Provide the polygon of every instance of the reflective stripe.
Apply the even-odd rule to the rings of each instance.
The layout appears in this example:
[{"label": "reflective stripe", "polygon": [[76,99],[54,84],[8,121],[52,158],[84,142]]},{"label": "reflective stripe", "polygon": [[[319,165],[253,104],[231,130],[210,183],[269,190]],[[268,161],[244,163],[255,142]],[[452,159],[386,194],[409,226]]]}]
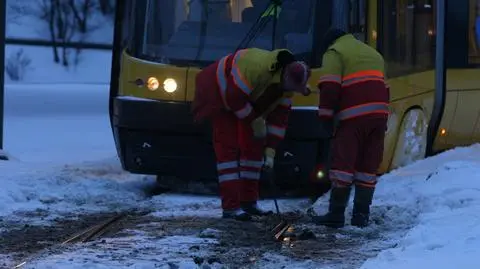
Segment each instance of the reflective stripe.
[{"label": "reflective stripe", "polygon": [[382,72],[378,70],[362,70],[364,71],[360,71],[353,73],[352,73],[343,77],[342,80],[344,81],[355,78],[367,76],[372,76],[379,77],[383,78],[384,76],[383,72]]},{"label": "reflective stripe", "polygon": [[229,161],[231,162],[227,162],[217,163],[217,170],[219,171],[227,169],[236,168],[238,167],[238,162],[236,161]]},{"label": "reflective stripe", "polygon": [[332,179],[336,179],[341,181],[348,182],[348,183],[353,182],[354,176],[352,173],[347,172],[339,170],[331,170],[330,172],[330,176]]},{"label": "reflective stripe", "polygon": [[267,125],[267,130],[268,134],[274,135],[279,137],[282,138],[285,136],[286,129],[284,128],[279,127],[274,125]]},{"label": "reflective stripe", "polygon": [[318,82],[318,83],[329,82],[339,83],[339,85],[342,81],[342,80],[341,76],[337,75],[324,75],[322,76],[321,76]]},{"label": "reflective stripe", "polygon": [[362,82],[369,81],[383,81],[383,78],[381,78],[373,76],[365,76],[363,77],[355,78],[345,81],[342,82],[342,87],[350,86],[351,85]]},{"label": "reflective stripe", "polygon": [[368,104],[356,106],[342,110],[343,111],[339,112],[337,116],[339,120],[342,120],[358,116],[375,112],[388,114],[389,113],[388,108],[388,104],[386,103],[370,103]]},{"label": "reflective stripe", "polygon": [[262,175],[258,172],[245,171],[241,171],[240,174],[240,178],[245,179],[250,179],[259,180],[261,176]]},{"label": "reflective stripe", "polygon": [[253,108],[250,104],[251,103],[246,103],[246,104],[243,108],[239,110],[234,112],[238,118],[243,119],[245,118],[252,112]]},{"label": "reflective stripe", "polygon": [[384,75],[381,71],[375,70],[365,70],[367,71],[362,71],[351,74],[346,76],[342,78],[342,86],[344,87],[357,83],[367,81],[384,81]]},{"label": "reflective stripe", "polygon": [[357,171],[354,175],[355,180],[356,180],[368,183],[373,183],[377,181],[377,176],[374,174],[358,172]]},{"label": "reflective stripe", "polygon": [[227,60],[229,56],[224,56],[219,62],[216,72],[217,83],[220,89],[220,94],[223,102],[225,106],[229,111],[230,109],[226,100],[227,80],[225,73],[226,63]]},{"label": "reflective stripe", "polygon": [[233,80],[236,86],[242,90],[245,94],[250,95],[252,91],[252,88],[242,75],[239,68],[237,64],[239,59],[243,55],[246,50],[239,50],[235,55],[232,64],[232,68],[231,73],[233,77]]},{"label": "reflective stripe", "polygon": [[376,183],[378,182],[374,181],[376,182],[371,182],[367,183],[367,182],[356,181],[355,184],[356,185],[362,186],[368,188],[374,188],[376,187]]},{"label": "reflective stripe", "polygon": [[219,175],[219,177],[218,178],[220,183],[228,181],[237,180],[239,179],[239,177],[238,173],[228,173],[230,174]]},{"label": "reflective stripe", "polygon": [[333,116],[334,112],[332,109],[319,108],[318,111],[318,116],[331,116],[329,117]]},{"label": "reflective stripe", "polygon": [[279,105],[286,107],[290,107],[292,105],[292,101],[291,98],[282,98],[282,99]]},{"label": "reflective stripe", "polygon": [[261,168],[263,166],[263,162],[261,161],[245,160],[240,160],[240,166],[244,167]]}]

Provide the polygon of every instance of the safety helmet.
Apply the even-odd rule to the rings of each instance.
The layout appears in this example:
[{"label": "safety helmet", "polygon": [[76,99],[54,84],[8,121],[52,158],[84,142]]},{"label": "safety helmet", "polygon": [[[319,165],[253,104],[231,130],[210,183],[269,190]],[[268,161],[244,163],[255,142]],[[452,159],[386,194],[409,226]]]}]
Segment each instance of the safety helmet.
[{"label": "safety helmet", "polygon": [[311,75],[311,71],[309,67],[305,62],[301,61],[293,61],[285,66],[283,74],[282,84],[285,91],[292,91],[300,93],[305,96],[310,95],[311,91],[308,87],[307,82]]}]

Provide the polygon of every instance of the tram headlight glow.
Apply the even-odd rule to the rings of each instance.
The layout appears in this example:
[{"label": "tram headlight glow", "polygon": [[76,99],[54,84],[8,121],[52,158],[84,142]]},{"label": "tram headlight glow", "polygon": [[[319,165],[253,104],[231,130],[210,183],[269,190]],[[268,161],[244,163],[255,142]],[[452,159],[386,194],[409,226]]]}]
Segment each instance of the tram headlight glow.
[{"label": "tram headlight glow", "polygon": [[159,83],[158,79],[154,77],[150,77],[149,79],[148,77],[147,83],[147,87],[149,90],[154,91],[158,89],[159,87]]},{"label": "tram headlight glow", "polygon": [[166,92],[171,93],[175,92],[177,90],[177,86],[178,86],[176,82],[173,78],[167,78],[163,83],[163,87]]},{"label": "tram headlight glow", "polygon": [[325,177],[325,173],[321,170],[319,170],[316,175],[317,179],[321,179]]}]

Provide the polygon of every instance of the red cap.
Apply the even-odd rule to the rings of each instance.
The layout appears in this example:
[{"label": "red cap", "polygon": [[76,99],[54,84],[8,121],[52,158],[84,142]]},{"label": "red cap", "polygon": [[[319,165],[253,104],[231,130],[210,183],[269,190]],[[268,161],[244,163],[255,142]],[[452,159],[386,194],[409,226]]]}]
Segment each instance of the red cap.
[{"label": "red cap", "polygon": [[285,67],[284,76],[284,85],[285,90],[298,92],[306,96],[310,94],[310,90],[307,85],[308,80],[311,75],[311,70],[305,62],[300,61],[296,61],[289,64]]}]

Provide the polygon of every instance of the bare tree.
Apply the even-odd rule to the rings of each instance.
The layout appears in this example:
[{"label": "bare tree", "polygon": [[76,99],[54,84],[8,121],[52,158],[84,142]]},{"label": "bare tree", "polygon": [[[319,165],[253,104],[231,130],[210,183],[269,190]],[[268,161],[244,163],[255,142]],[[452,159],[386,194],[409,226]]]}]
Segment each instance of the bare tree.
[{"label": "bare tree", "polygon": [[115,8],[115,0],[98,0],[98,6],[100,11],[104,16],[106,15],[110,15],[114,12]]},{"label": "bare tree", "polygon": [[[82,43],[87,38],[89,33],[99,28],[101,24],[95,16],[95,12],[102,13],[104,11],[113,13],[115,0],[37,0],[38,6],[38,11],[34,14],[45,22],[48,29],[52,46],[54,61],[61,64],[66,67],[70,66],[69,55],[70,51],[66,45],[74,40]],[[75,58],[73,64],[79,63],[79,55],[82,50],[77,48],[75,51]]]},{"label": "bare tree", "polygon": [[63,42],[61,42],[62,50],[62,65],[68,68],[69,64],[69,51],[66,45],[67,43],[71,42],[72,39],[77,31],[77,22],[69,3],[63,0],[55,0],[56,17],[57,33],[57,38]]},{"label": "bare tree", "polygon": [[50,37],[50,39],[53,45],[52,47],[54,58],[54,63],[59,63],[60,61],[58,50],[56,35],[56,8],[58,0],[38,0],[38,4],[39,10],[38,17],[42,20],[46,22],[48,26]]},{"label": "bare tree", "polygon": [[21,81],[24,77],[26,73],[30,68],[31,60],[31,58],[26,55],[23,50],[24,49],[19,49],[14,53],[10,54],[8,58],[5,60],[7,60],[5,66],[5,71],[11,80],[16,81]]},{"label": "bare tree", "polygon": [[[61,62],[63,66],[68,67],[69,65],[69,61],[68,57],[69,53],[66,43],[71,42],[77,31],[77,23],[72,10],[68,2],[64,0],[39,0],[39,12],[38,16],[47,23],[54,57],[54,62],[59,63]],[[59,48],[61,48],[61,55],[60,57]]]},{"label": "bare tree", "polygon": [[8,1],[7,4],[7,22],[12,23],[17,23],[19,18],[24,15],[28,14],[28,9],[24,2],[22,1]]},{"label": "bare tree", "polygon": [[89,18],[93,11],[94,11],[95,5],[94,1],[90,0],[77,1],[73,0],[68,0],[68,4],[73,13],[73,15],[76,21],[78,28],[79,32],[84,34],[88,32],[90,30],[88,29],[89,25],[88,24]]}]

